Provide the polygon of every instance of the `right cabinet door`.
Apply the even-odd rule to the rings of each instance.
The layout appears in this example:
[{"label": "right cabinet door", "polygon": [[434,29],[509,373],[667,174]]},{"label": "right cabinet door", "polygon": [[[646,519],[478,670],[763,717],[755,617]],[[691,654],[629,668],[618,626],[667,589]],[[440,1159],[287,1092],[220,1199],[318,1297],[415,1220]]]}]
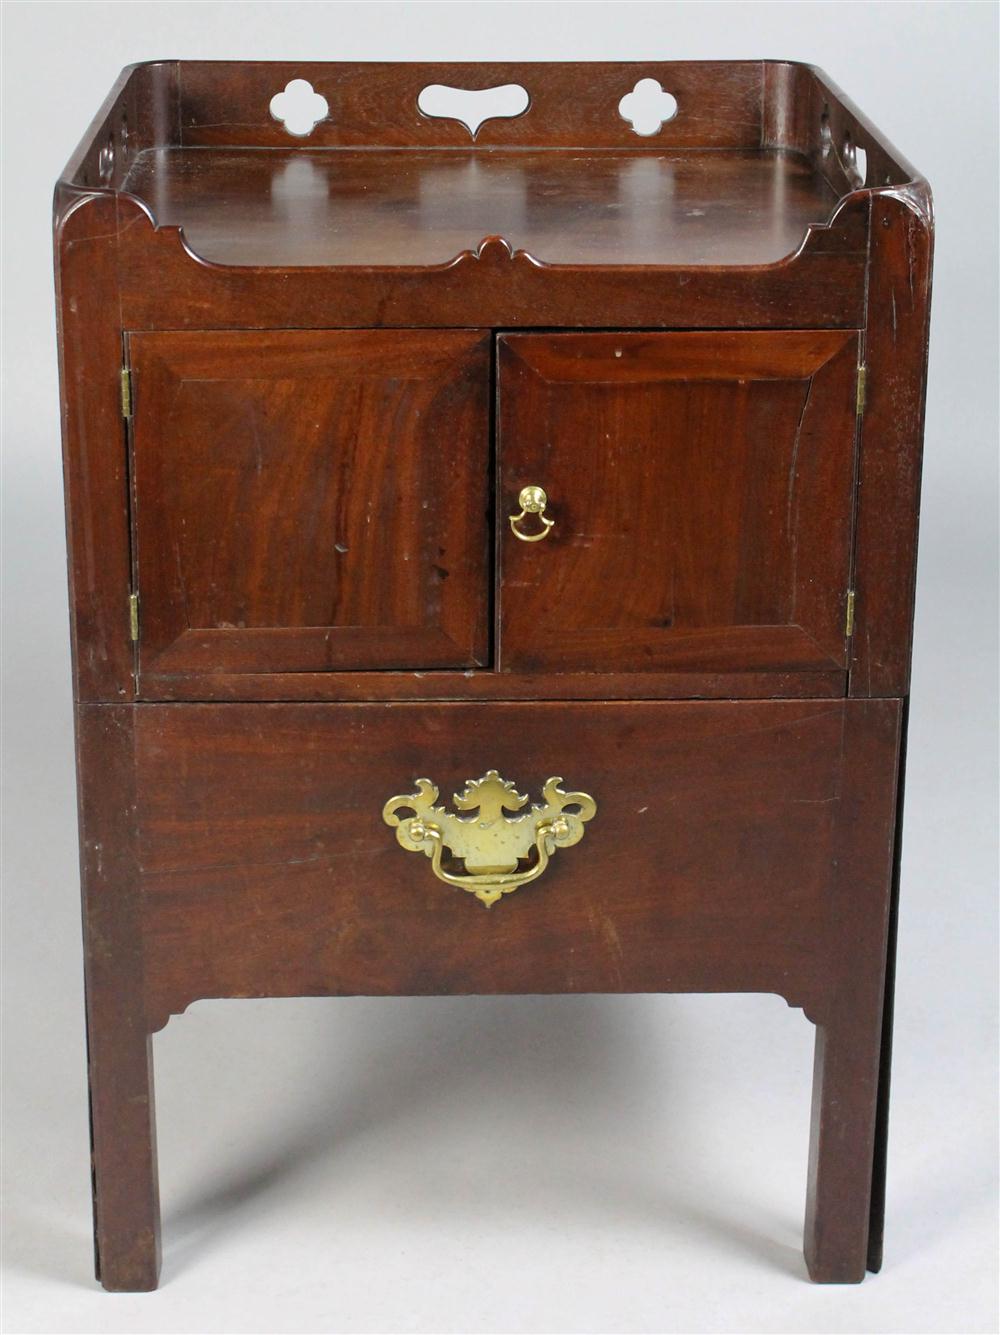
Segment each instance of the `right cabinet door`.
[{"label": "right cabinet door", "polygon": [[[846,604],[850,578],[855,480],[858,335],[855,331],[724,332],[509,334],[499,339],[500,668],[510,671],[826,671],[847,666]],[[543,489],[547,507],[511,525],[527,487]]]}]

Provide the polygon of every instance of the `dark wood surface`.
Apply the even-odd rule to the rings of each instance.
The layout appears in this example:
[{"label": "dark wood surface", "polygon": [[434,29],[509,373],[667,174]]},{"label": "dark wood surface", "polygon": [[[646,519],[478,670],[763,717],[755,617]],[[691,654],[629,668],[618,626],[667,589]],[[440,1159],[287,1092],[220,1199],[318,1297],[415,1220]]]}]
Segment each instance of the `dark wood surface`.
[{"label": "dark wood surface", "polygon": [[819,330],[810,333],[514,334],[500,339],[498,506],[516,515],[519,490],[528,483],[544,487],[554,525],[542,542],[526,544],[501,525],[500,666],[535,672],[546,669],[830,669],[846,665],[845,610],[849,585],[856,421],[854,407],[858,336]]},{"label": "dark wood surface", "polygon": [[126,706],[79,706],[76,723],[80,806],[81,879],[83,912],[95,1255],[97,1275],[110,1290],[151,1290],[157,1286],[160,1262],[160,1227],[151,1044],[144,1003],[145,990],[142,893],[136,865],[136,768],[134,760],[135,708]]},{"label": "dark wood surface", "polygon": [[[389,667],[430,668],[487,662],[488,653],[488,339],[479,333],[332,333],[131,335],[133,556],[140,599],[139,690],[154,697],[163,677]],[[509,336],[501,341],[498,510],[493,527],[502,552],[496,596],[503,669],[687,671],[692,673],[830,671],[844,666],[854,470],[856,336],[819,331],[803,334]],[[519,543],[506,521],[522,485],[543,481],[558,522],[542,544]]]},{"label": "dark wood surface", "polygon": [[805,1232],[805,1256],[810,1275],[817,1282],[860,1282],[866,1273],[878,1099],[887,937],[892,897],[895,816],[901,716],[900,702],[870,701],[860,712],[847,702],[841,743],[846,762],[836,808],[822,969],[830,981],[822,1014],[814,1016],[817,1026]]},{"label": "dark wood surface", "polygon": [[933,219],[930,192],[923,186],[873,201],[870,295],[873,311],[865,344],[869,369],[869,393],[862,425],[857,540],[858,601],[849,692],[856,696],[905,695],[909,690],[930,308]]},{"label": "dark wood surface", "polygon": [[219,673],[191,672],[159,676],[143,699],[179,701],[355,701],[471,700],[715,699],[756,698],[797,699],[845,696],[846,677],[842,669],[781,671],[781,670],[709,672],[693,669],[668,671],[499,673],[492,670],[380,672]]},{"label": "dark wood surface", "polygon": [[489,335],[475,332],[285,332],[269,334],[137,334],[129,337],[133,397],[132,454],[134,556],[142,616],[138,671],[143,689],[160,674],[180,671],[281,672],[338,668],[455,667],[485,662],[488,654]]},{"label": "dark wood surface", "polygon": [[[820,1021],[832,981],[825,959],[836,849],[834,838],[852,753],[843,740],[856,715],[866,761],[863,773],[849,778],[869,796],[866,812],[850,807],[853,835],[873,862],[866,908],[852,900],[852,932],[883,919],[888,896],[898,704],[850,705],[843,701],[796,702],[140,706],[137,712],[139,862],[146,926],[147,994],[151,1026],[201,996],[482,992],[776,990]],[[534,795],[553,773],[595,797],[599,809],[581,844],[558,852],[546,874],[489,909],[435,879],[426,858],[402,850],[380,816],[385,802],[427,775],[447,796],[492,767]],[[268,763],[247,766],[247,756],[261,754]]]},{"label": "dark wood surface", "polygon": [[120,379],[122,334],[117,313],[116,207],[112,198],[102,198],[70,213],[58,223],[56,276],[62,436],[74,681],[74,693],[79,700],[130,700],[134,693],[127,598],[131,582],[128,513],[127,458],[121,412]]},{"label": "dark wood surface", "polygon": [[135,159],[123,187],[148,205],[160,225],[179,226],[194,253],[219,264],[268,267],[444,264],[493,233],[545,263],[610,265],[762,265],[774,263],[798,250],[810,225],[828,222],[839,196],[806,158],[773,151],[602,152],[526,150],[221,150],[188,148],[149,150]]},{"label": "dark wood surface", "polygon": [[[333,64],[153,62],[125,72],[68,165],[56,195],[60,217],[95,193],[114,190],[120,206],[122,311],[125,328],[324,327],[323,309],[336,308],[340,325],[522,324],[527,310],[538,325],[856,327],[863,324],[869,193],[862,190],[847,147],[866,151],[876,186],[897,186],[913,179],[913,171],[823,75],[809,67],[781,62],[654,62],[650,64]],[[441,172],[450,173],[449,157],[472,143],[464,125],[420,114],[416,100],[422,87],[438,83],[474,89],[521,82],[532,98],[522,117],[486,121],[475,138],[477,178],[487,179],[489,149],[549,150],[547,173],[568,149],[591,154],[587,171],[563,182],[562,191],[600,203],[601,190],[586,179],[616,174],[592,162],[594,149],[614,156],[679,157],[670,182],[706,195],[713,226],[698,218],[699,202],[679,211],[658,187],[638,191],[673,224],[654,226],[626,200],[618,200],[637,222],[624,250],[648,256],[646,236],[661,238],[690,271],[656,264],[637,285],[632,267],[604,251],[599,265],[483,264],[474,259],[483,242],[508,225],[508,200],[474,186],[471,197],[491,200],[491,221],[462,243],[467,259],[438,273],[380,255],[371,274],[346,268],[297,270],[229,265],[193,270],[176,225],[146,235],[158,207],[155,188],[144,186],[149,204],[122,189],[127,178],[140,185],[154,162],[208,148],[199,180],[239,150],[296,151],[296,173],[305,177],[311,150],[352,150],[403,149],[418,156],[436,149]],[[304,139],[295,138],[269,114],[270,97],[294,77],[308,79],[327,98],[331,113]],[[649,138],[637,135],[617,111],[619,99],[643,78],[656,80],[677,98],[677,114]],[[535,191],[530,231],[536,235],[540,212],[561,216],[560,252],[593,254],[593,210],[551,208]],[[303,215],[294,246],[301,255],[331,259],[344,240],[328,236],[333,192],[320,228]],[[230,174],[223,198],[203,204],[241,229],[234,203],[247,192]],[[803,241],[794,257],[777,263],[759,228],[765,217],[781,237],[781,252],[795,232]],[[309,186],[285,194],[286,205],[319,201]],[[439,191],[421,196],[421,209],[440,221]],[[705,262],[720,230],[727,236],[727,250]],[[384,242],[399,228],[381,215],[377,223]],[[770,172],[775,197],[764,201],[758,185]],[[268,231],[284,227],[267,199]],[[738,177],[746,188],[741,197],[722,183]],[[152,265],[159,273],[154,297],[145,278]],[[717,187],[709,184],[713,163],[719,167]],[[391,184],[369,184],[393,197]],[[487,248],[494,262],[508,253]],[[803,187],[814,203],[803,210]]]},{"label": "dark wood surface", "polygon": [[[96,1242],[99,1276],[108,1289],[153,1288],[160,1258],[149,1032],[203,996],[514,991],[771,990],[803,1009],[818,1028],[805,1249],[813,1279],[854,1282],[881,1263],[898,843],[899,736],[908,685],[933,218],[927,184],[821,72],[789,62],[363,65],[162,61],[123,71],[55,188],[55,239],[79,784]],[[445,795],[493,765],[534,794],[552,773],[594,794],[599,808],[580,845],[558,851],[546,874],[489,909],[434,879],[427,858],[404,852],[380,817],[383,802],[429,771]],[[527,110],[478,129],[421,114],[417,96],[430,83],[478,90],[511,82],[529,90]],[[294,78],[310,79],[331,114],[300,140],[269,115],[270,98]],[[618,113],[618,100],[647,77],[677,98],[677,114],[644,139]],[[520,486],[547,488],[554,534],[532,548],[515,543],[505,525]],[[134,416],[122,415],[120,376],[131,359]],[[129,595],[139,583],[139,652],[130,640]],[[858,353],[867,367],[867,402],[855,416]],[[856,592],[854,636],[844,626],[848,587]]]},{"label": "dark wood surface", "polygon": [[[671,150],[783,148],[809,156],[840,194],[859,188],[843,152],[849,142],[869,155],[868,187],[897,186],[915,177],[914,169],[821,70],[800,62],[760,61],[546,62],[416,62],[398,63],[150,61],[124,69],[67,167],[63,179],[83,187],[120,186],[133,162],[143,151],[162,147],[379,148],[455,149],[469,146],[473,136],[459,120],[421,114],[417,99],[428,84],[475,90],[519,83],[530,96],[524,114],[484,121],[474,138],[477,147],[628,149],[649,145],[618,112],[619,101],[642,79],[654,79],[677,101],[676,114],[662,125],[654,142]],[[328,102],[328,113],[304,139],[295,138],[269,114],[270,99],[294,79],[306,79]],[[114,151],[109,165],[100,153],[109,143]]]},{"label": "dark wood surface", "polygon": [[884,1253],[891,1077],[895,999],[896,962],[898,930],[909,703],[908,699],[902,702],[900,725],[899,759],[892,875],[886,949],[886,969],[883,992],[882,1027],[880,1050],[868,1240],[867,1269],[876,1273],[882,1269]]},{"label": "dark wood surface", "polygon": [[[152,1028],[203,996],[616,991],[777,991],[818,1025],[806,1240],[809,1271],[817,1281],[858,1281],[865,1274],[892,861],[899,702],[667,704],[139,707],[137,721],[139,879],[143,890],[148,1024]],[[426,772],[447,793],[494,764],[533,794],[551,771],[594,795],[599,808],[582,844],[560,852],[542,878],[486,910],[470,896],[435,880],[424,857],[402,851],[380,817],[384,801]],[[269,764],[247,770],[246,757],[264,742]]]},{"label": "dark wood surface", "polygon": [[[662,328],[857,328],[864,324],[869,204],[864,197],[845,200],[828,227],[810,227],[797,254],[775,264],[744,266],[715,265],[638,267],[634,265],[545,264],[491,232],[442,265],[297,267],[286,268],[197,264],[178,227],[155,228],[144,208],[130,196],[119,197],[121,317],[124,329],[282,328],[371,327],[534,326]],[[158,274],[155,290],[147,282],[151,270]]]},{"label": "dark wood surface", "polygon": [[515,83],[524,86],[531,100],[523,116],[486,121],[475,136],[477,145],[616,148],[642,146],[643,140],[618,113],[618,102],[644,77],[654,78],[677,99],[677,115],[663,126],[662,139],[672,148],[755,148],[761,138],[764,61],[657,62],[406,62],[182,62],[175,63],[177,123],[172,129],[173,142],[184,145],[288,147],[290,135],[269,113],[270,99],[293,79],[305,79],[329,102],[329,116],[315,127],[307,142],[318,147],[401,146],[453,148],[470,145],[469,128],[453,119],[423,116],[417,104],[420,91],[432,84],[480,90]]}]

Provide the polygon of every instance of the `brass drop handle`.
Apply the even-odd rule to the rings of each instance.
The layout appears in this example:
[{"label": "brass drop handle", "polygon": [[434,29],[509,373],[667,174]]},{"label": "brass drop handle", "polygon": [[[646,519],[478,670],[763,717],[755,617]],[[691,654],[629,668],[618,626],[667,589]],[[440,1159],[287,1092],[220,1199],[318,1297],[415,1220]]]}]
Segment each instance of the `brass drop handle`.
[{"label": "brass drop handle", "polygon": [[[508,516],[511,529],[516,537],[523,542],[538,542],[545,538],[554,525],[555,521],[546,517],[545,512],[548,500],[545,490],[536,484],[523,487],[518,496],[518,503],[521,508],[518,514]],[[537,515],[543,527],[535,534],[523,532],[518,526],[529,515]]]},{"label": "brass drop handle", "polygon": [[[472,781],[453,799],[459,815],[438,804],[439,787],[426,778],[416,780],[417,793],[396,795],[386,802],[381,815],[387,824],[395,828],[397,840],[404,850],[423,853],[430,859],[433,875],[447,884],[473,894],[487,907],[521,886],[541,876],[557,849],[576,845],[584,836],[584,824],[596,814],[597,804],[587,793],[563,791],[560,778],[552,777],[543,785],[543,801],[527,808],[529,800],[493,768],[479,779]],[[443,862],[446,848],[452,863],[463,867],[450,870]]]}]

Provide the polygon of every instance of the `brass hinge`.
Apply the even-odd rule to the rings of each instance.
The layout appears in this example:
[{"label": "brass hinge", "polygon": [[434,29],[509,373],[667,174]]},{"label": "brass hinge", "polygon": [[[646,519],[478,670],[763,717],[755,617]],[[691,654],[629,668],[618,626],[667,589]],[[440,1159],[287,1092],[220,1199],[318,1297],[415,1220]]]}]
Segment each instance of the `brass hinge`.
[{"label": "brass hinge", "polygon": [[867,383],[867,368],[865,364],[860,364],[857,369],[856,408],[856,413],[858,417],[862,416],[865,411]]},{"label": "brass hinge", "polygon": [[845,633],[845,638],[851,638],[854,632],[856,591],[852,589],[847,592],[846,604]]},{"label": "brass hinge", "polygon": [[132,414],[132,391],[131,374],[129,368],[122,368],[120,382],[121,392],[121,408],[123,417],[127,419],[131,418]]},{"label": "brass hinge", "polygon": [[130,638],[133,643],[139,642],[139,596],[136,592],[129,595],[129,618]]}]

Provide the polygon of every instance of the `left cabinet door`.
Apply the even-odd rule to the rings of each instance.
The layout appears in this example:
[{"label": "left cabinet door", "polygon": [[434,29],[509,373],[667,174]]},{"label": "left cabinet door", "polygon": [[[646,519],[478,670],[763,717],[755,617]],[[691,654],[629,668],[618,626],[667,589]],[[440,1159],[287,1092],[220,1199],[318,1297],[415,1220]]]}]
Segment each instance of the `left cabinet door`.
[{"label": "left cabinet door", "polygon": [[490,339],[481,331],[367,331],[195,332],[133,333],[127,339],[133,398],[130,437],[134,579],[139,598],[138,682],[144,695],[164,676],[475,666],[488,661]]}]

